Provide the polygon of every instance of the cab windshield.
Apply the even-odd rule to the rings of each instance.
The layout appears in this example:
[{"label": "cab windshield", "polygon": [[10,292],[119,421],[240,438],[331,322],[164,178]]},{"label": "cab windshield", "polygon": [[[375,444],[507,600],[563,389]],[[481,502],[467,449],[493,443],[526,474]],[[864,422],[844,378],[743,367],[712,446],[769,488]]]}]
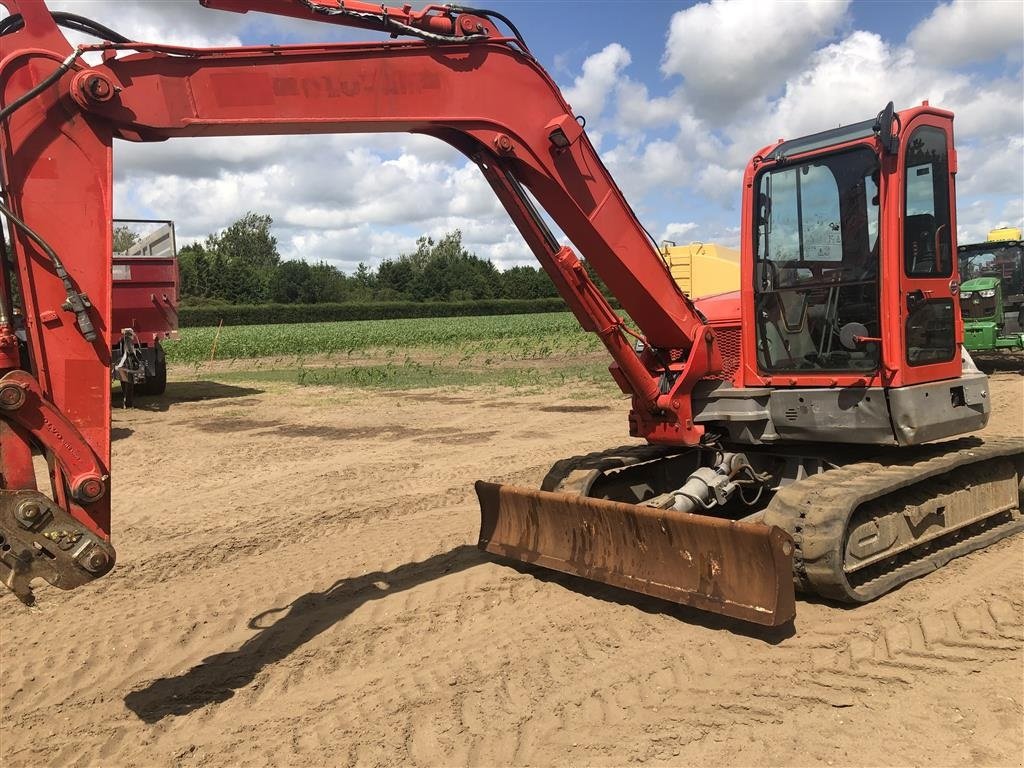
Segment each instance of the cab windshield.
[{"label": "cab windshield", "polygon": [[774,167],[758,177],[758,201],[755,225],[755,293],[759,367],[765,371],[870,371],[878,367],[880,330],[878,296],[879,255],[878,158],[872,150],[863,147],[823,156],[809,161]]},{"label": "cab windshield", "polygon": [[961,248],[958,254],[960,281],[964,282],[981,277],[998,277],[1004,285],[1004,292],[1011,294],[1024,292],[1024,246],[1017,243],[1002,245],[993,243],[980,246],[968,246]]}]

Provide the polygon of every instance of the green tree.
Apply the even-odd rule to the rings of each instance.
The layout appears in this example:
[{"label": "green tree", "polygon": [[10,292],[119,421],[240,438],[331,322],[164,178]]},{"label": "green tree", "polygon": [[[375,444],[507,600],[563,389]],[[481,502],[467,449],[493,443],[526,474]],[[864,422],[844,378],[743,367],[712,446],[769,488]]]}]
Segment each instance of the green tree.
[{"label": "green tree", "polygon": [[195,297],[201,297],[205,295],[207,273],[201,276],[198,262],[201,255],[205,259],[205,252],[201,244],[195,243],[182,247],[177,254],[179,277],[179,291],[182,296]]},{"label": "green tree", "polygon": [[314,297],[314,302],[340,302],[345,301],[349,292],[348,286],[349,280],[337,267],[322,261],[310,267],[310,279]]},{"label": "green tree", "polygon": [[113,230],[113,247],[112,249],[114,253],[125,253],[141,239],[140,235],[131,229],[126,225],[118,225]]},{"label": "green tree", "polygon": [[280,303],[316,303],[318,297],[313,282],[313,271],[309,264],[300,260],[290,260],[281,262],[274,271],[271,278],[270,291],[270,297],[272,301]]},{"label": "green tree", "polygon": [[[461,230],[454,230],[436,241],[428,236],[417,239],[417,250],[410,254],[402,254],[397,264],[408,264],[414,278],[406,284],[405,291],[410,298],[421,301],[434,300],[463,300],[492,298],[500,294],[500,274],[489,260],[481,259],[463,247]],[[390,278],[392,270],[389,266],[388,273]]]},{"label": "green tree", "polygon": [[500,276],[500,292],[501,298],[512,299],[531,299],[553,297],[558,295],[553,283],[544,271],[530,266],[516,266],[502,272]]},{"label": "green tree", "polygon": [[229,261],[258,270],[269,270],[277,266],[281,260],[277,245],[277,239],[271,234],[272,216],[249,212],[228,227],[223,232],[211,234],[206,241],[206,249],[223,254]]},{"label": "green tree", "polygon": [[377,287],[378,295],[388,292],[397,298],[408,298],[416,278],[416,272],[410,260],[400,258],[397,262],[386,258],[379,266],[377,272]]},{"label": "green tree", "polygon": [[268,300],[273,275],[281,261],[277,246],[277,239],[271,234],[272,217],[249,212],[219,233],[214,233],[207,237],[204,247],[210,257],[209,296],[233,302],[261,303]]}]

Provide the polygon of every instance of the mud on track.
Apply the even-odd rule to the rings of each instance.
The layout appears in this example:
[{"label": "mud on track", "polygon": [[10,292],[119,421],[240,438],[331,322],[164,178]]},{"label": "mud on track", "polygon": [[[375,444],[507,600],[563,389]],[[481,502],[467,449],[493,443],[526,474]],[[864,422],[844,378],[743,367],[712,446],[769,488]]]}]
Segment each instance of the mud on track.
[{"label": "mud on track", "polygon": [[[1024,751],[1024,540],[1012,538],[856,610],[801,599],[794,632],[773,633],[537,570],[500,564],[473,549],[477,522],[471,484],[477,477],[536,484],[555,458],[624,443],[626,403],[607,395],[572,400],[491,389],[385,394],[341,390],[178,383],[152,409],[114,413],[115,536],[121,559],[112,575],[75,593],[41,590],[41,608],[28,613],[6,596],[0,600],[2,743],[4,765],[364,765],[563,764],[1020,765]],[[993,434],[1022,435],[1022,377],[1002,373],[993,378]]]}]

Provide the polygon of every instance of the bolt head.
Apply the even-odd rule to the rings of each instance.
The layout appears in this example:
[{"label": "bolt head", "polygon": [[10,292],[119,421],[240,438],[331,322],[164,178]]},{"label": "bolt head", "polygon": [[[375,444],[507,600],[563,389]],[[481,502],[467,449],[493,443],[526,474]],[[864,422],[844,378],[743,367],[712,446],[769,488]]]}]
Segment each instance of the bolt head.
[{"label": "bolt head", "polygon": [[105,485],[100,478],[92,477],[94,478],[88,478],[79,483],[75,496],[81,501],[86,502],[92,502],[97,500],[103,496],[105,492]]},{"label": "bolt head", "polygon": [[0,387],[0,407],[10,410],[19,408],[24,402],[26,397],[25,390],[21,387],[15,384],[10,384]]},{"label": "bolt head", "polygon": [[107,78],[97,74],[93,74],[86,77],[80,81],[80,88],[84,95],[95,101],[104,102],[109,100],[114,96],[115,90],[114,86]]},{"label": "bolt head", "polygon": [[95,570],[99,570],[105,566],[109,560],[106,554],[100,550],[94,550],[89,556],[88,560],[90,567]]}]

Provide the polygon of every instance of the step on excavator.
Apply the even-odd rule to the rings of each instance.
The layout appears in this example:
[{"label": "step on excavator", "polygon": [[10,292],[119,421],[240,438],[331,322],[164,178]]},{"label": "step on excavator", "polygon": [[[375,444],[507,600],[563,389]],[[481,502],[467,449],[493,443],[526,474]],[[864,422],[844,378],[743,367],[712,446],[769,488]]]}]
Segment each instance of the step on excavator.
[{"label": "step on excavator", "polygon": [[[35,579],[68,590],[110,572],[116,555],[110,541],[110,425],[112,141],[156,142],[196,136],[402,132],[432,135],[475,162],[583,328],[598,335],[612,358],[610,374],[630,400],[630,446],[558,461],[537,490],[480,482],[480,547],[494,554],[771,627],[794,619],[796,588],[841,601],[860,603],[1024,528],[1020,508],[1024,455],[1021,442],[962,438],[985,425],[990,413],[989,383],[963,351],[956,261],[953,114],[926,103],[896,112],[891,104],[869,120],[766,146],[752,157],[742,180],[741,290],[692,302],[678,287],[573,112],[512,23],[498,12],[452,5],[394,8],[350,0],[200,0],[212,10],[268,13],[383,32],[391,39],[365,43],[194,48],[130,39],[81,15],[47,10],[44,0],[2,0],[9,13],[0,23],[0,148],[3,158],[1,211],[8,224],[9,245],[0,274],[0,578],[23,601],[31,603]],[[626,316],[614,312],[573,248],[559,243],[541,210],[546,212],[616,297]],[[20,349],[10,321],[15,303],[25,313],[27,350]],[[50,492],[37,488],[32,450],[48,459]],[[72,47],[61,29],[95,40]]]}]

